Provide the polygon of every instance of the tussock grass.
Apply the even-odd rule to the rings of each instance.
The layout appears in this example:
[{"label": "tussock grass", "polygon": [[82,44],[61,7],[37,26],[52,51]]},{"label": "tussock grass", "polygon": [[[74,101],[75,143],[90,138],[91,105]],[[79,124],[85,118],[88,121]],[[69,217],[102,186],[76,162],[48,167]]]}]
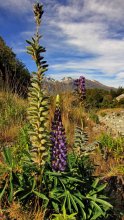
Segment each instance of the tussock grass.
[{"label": "tussock grass", "polygon": [[14,220],[44,220],[44,215],[45,213],[41,210],[43,209],[38,209],[40,210],[35,212],[33,211],[29,211],[29,212],[24,210],[24,206],[23,208],[19,202],[13,202],[10,206],[5,212],[5,213],[7,217],[8,215],[9,219]]},{"label": "tussock grass", "polygon": [[6,144],[9,142],[13,142],[16,138],[18,135],[20,129],[23,125],[25,121],[26,117],[26,111],[27,101],[22,99],[18,95],[7,92],[0,92],[0,143],[2,144]]},{"label": "tussock grass", "polygon": [[99,143],[99,147],[95,153],[95,154],[96,155],[92,156],[93,162],[96,166],[97,164],[95,171],[95,175],[101,176],[101,177],[120,176],[120,175],[124,176],[124,168],[123,164],[124,156],[124,138],[122,137],[113,137],[109,134],[103,133],[98,139]]}]

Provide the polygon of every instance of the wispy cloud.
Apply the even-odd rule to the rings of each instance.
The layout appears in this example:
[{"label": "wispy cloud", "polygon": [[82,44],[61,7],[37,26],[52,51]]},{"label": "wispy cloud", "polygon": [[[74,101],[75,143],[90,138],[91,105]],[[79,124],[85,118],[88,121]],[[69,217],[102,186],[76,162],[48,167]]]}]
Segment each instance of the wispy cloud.
[{"label": "wispy cloud", "polygon": [[6,1],[1,1],[0,4],[0,8],[3,8],[7,10],[11,11],[15,13],[22,14],[20,13],[25,13],[31,11],[33,2],[35,1],[31,0],[4,0]]},{"label": "wispy cloud", "polygon": [[[60,78],[68,75],[74,77],[84,74],[88,78],[99,80],[109,85],[124,86],[124,69],[123,65],[124,49],[124,1],[122,0],[72,0],[42,0],[45,12],[43,17],[42,26],[42,31],[44,38],[42,39],[42,45],[46,47],[47,51],[46,56],[49,64],[49,69],[48,74],[50,74],[56,78]],[[17,12],[25,18],[26,16],[26,23],[24,27],[20,32],[14,46],[15,52],[19,54],[24,52],[25,45],[24,40],[31,37],[34,33],[34,20],[32,25],[31,22],[34,16],[31,14],[32,6],[34,0],[8,0],[0,2],[0,8],[3,8],[13,13],[13,16]],[[18,41],[23,41],[22,45],[18,45]]]},{"label": "wispy cloud", "polygon": [[[76,53],[89,53],[94,54],[94,58],[90,59],[81,59],[75,62],[75,60],[66,62],[61,64],[56,64],[51,67],[54,69],[58,69],[58,71],[64,71],[64,68],[71,71],[74,70],[80,71],[84,69],[87,70],[91,68],[97,72],[103,72],[105,77],[114,76],[117,85],[121,78],[121,85],[124,85],[124,75],[122,74],[124,70],[123,64],[124,48],[124,33],[121,33],[122,24],[124,23],[124,17],[123,13],[124,9],[124,2],[121,0],[118,2],[115,0],[106,1],[96,0],[83,0],[81,1],[72,1],[71,4],[65,5],[59,5],[56,13],[57,21],[54,19],[50,21],[50,25],[58,29],[60,33],[64,36],[64,41],[70,50],[72,46],[72,50]],[[113,29],[113,22],[115,26]]]}]

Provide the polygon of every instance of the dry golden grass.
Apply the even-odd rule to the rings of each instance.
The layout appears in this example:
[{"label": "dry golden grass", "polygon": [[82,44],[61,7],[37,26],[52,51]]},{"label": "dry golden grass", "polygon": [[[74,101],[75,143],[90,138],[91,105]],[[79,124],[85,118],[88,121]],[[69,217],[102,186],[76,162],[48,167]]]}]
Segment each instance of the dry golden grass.
[{"label": "dry golden grass", "polygon": [[6,213],[11,220],[25,220],[30,219],[28,215],[28,213],[24,212],[20,204],[16,202],[13,202],[7,210]]},{"label": "dry golden grass", "polygon": [[44,220],[44,218],[45,212],[42,212],[42,210],[37,211],[39,212],[34,213],[34,218],[31,220],[35,219],[33,220]]},{"label": "dry golden grass", "polygon": [[11,99],[13,99],[13,102],[17,105],[21,107],[22,106],[23,108],[26,104],[26,100],[25,100],[17,95],[18,94],[8,92],[0,91],[0,101],[6,102]]},{"label": "dry golden grass", "polygon": [[114,176],[123,176],[124,174],[124,169],[123,162],[121,159],[120,161],[115,159],[114,157],[110,156],[109,156],[107,160],[104,160],[104,159],[101,154],[99,150],[100,149],[98,149],[94,152],[95,153],[90,156],[92,161],[95,166],[96,164],[96,166],[95,170],[93,174],[96,176],[100,176],[102,178]]},{"label": "dry golden grass", "polygon": [[99,114],[101,114],[103,112],[107,113],[118,112],[124,110],[124,108],[107,108],[109,109],[105,108],[107,109],[101,109],[98,111],[96,112]]},{"label": "dry golden grass", "polygon": [[0,92],[0,143],[3,144],[9,143],[15,141],[19,133],[20,129],[23,125],[25,121],[26,115],[26,111],[27,101],[22,99],[18,95],[9,93],[10,92]]},{"label": "dry golden grass", "polygon": [[83,108],[78,104],[76,102],[74,95],[71,95],[73,94],[68,92],[66,93],[61,94],[60,99],[61,97],[61,103],[62,115],[62,119],[66,134],[67,142],[69,147],[71,147],[73,145],[74,141],[74,131],[76,126],[82,126],[82,122],[84,122],[85,114]]},{"label": "dry golden grass", "polygon": [[[44,220],[45,212],[45,210],[43,213],[42,209],[39,209],[39,211],[33,211],[33,210],[29,212],[30,211],[25,211],[23,207],[21,206],[19,202],[13,202],[10,206],[10,207],[6,209],[5,214],[5,215],[9,217],[9,219],[14,220]],[[1,213],[3,213],[2,211]],[[4,220],[3,218],[2,220]]]},{"label": "dry golden grass", "polygon": [[22,126],[23,125],[17,125],[19,124],[15,125],[14,124],[12,125],[11,126],[0,131],[0,142],[4,144],[4,145],[9,144],[10,144],[15,141],[16,141],[17,138],[19,134],[20,130]]}]

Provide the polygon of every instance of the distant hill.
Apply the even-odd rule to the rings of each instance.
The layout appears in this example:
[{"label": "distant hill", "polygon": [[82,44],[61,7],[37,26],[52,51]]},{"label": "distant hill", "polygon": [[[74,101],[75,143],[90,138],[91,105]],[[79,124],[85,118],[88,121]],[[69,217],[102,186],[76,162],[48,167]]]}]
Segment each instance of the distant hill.
[{"label": "distant hill", "polygon": [[[45,78],[44,81],[44,88],[46,88],[49,92],[54,93],[59,93],[65,91],[72,91],[74,88],[74,79],[73,79],[70,77],[65,77],[60,81],[54,79],[49,77],[50,78]],[[112,89],[115,90],[117,89],[113,87],[109,87],[97,81],[93,80],[94,81],[86,79],[86,89],[94,89],[94,88],[106,90],[108,91]]]}]

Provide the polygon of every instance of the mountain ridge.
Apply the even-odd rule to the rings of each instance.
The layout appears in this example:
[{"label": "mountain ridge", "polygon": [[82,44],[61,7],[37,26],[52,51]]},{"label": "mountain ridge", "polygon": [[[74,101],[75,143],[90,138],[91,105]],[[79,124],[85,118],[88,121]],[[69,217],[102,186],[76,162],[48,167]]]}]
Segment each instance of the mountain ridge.
[{"label": "mountain ridge", "polygon": [[[56,80],[52,78],[48,77],[45,77],[44,80],[44,88],[47,88],[48,91],[55,93],[66,91],[70,91],[74,90],[75,86],[74,85],[74,80],[76,80],[70,77],[65,77],[60,80]],[[98,81],[94,80],[85,79],[86,90],[87,89],[99,89],[108,90],[106,91],[112,90],[110,89],[116,90],[116,88],[108,86],[107,86],[103,84]]]}]

